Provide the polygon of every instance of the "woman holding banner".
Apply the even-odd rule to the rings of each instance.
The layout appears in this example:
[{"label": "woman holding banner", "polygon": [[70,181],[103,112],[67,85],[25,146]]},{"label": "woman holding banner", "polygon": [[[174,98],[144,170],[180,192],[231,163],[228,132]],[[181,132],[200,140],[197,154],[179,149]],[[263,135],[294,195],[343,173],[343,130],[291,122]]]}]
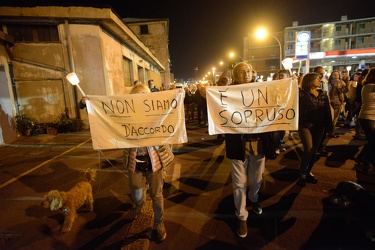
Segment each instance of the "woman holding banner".
[{"label": "woman holding banner", "polygon": [[316,184],[318,181],[311,172],[311,170],[315,162],[315,158],[325,130],[329,133],[333,132],[332,116],[330,106],[330,102],[326,91],[320,89],[320,73],[311,72],[306,74],[302,79],[301,88],[299,92],[299,126],[298,131],[304,150],[300,165],[300,178],[297,184],[303,187],[308,183],[312,183]]},{"label": "woman holding banner", "polygon": [[[231,175],[233,183],[233,190],[234,202],[236,210],[235,213],[238,219],[238,222],[236,230],[237,235],[242,238],[247,237],[247,224],[248,212],[246,204],[247,194],[251,203],[250,205],[254,213],[258,214],[262,214],[262,209],[258,199],[258,193],[263,179],[263,175],[265,168],[265,149],[270,147],[264,143],[267,142],[272,142],[272,140],[265,140],[264,137],[267,133],[261,134],[225,134],[226,150],[226,157],[230,159],[231,163]],[[247,83],[252,82],[252,66],[244,62],[241,62],[233,67],[233,77],[234,81],[232,85]],[[275,147],[270,150],[275,153]],[[249,190],[247,187],[249,184]]]},{"label": "woman holding banner", "polygon": [[[138,217],[145,202],[145,188],[148,183],[149,189],[149,193],[153,204],[154,220],[154,228],[160,241],[164,241],[167,235],[163,220],[164,205],[163,194],[164,173],[163,172],[165,167],[172,162],[174,156],[169,145],[164,145],[162,146],[155,146],[131,148],[124,149],[124,166],[129,170],[129,185],[132,199],[136,206],[134,213],[134,220]],[[145,93],[150,93],[150,89],[144,84],[137,84],[131,89],[130,94]]]}]

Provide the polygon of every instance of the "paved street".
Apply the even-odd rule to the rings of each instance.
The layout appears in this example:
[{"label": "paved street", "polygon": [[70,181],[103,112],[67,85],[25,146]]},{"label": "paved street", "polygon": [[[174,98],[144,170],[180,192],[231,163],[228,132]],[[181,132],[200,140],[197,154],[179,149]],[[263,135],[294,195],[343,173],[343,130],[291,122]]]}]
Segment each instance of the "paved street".
[{"label": "paved street", "polygon": [[[340,137],[328,141],[327,145],[328,157],[319,157],[313,171],[319,181],[317,185],[309,184],[303,188],[296,185],[301,148],[297,133],[294,134],[296,139],[291,141],[286,138],[286,152],[281,153],[278,159],[266,161],[266,171],[260,197],[263,208],[263,215],[250,214],[248,221],[248,235],[244,240],[235,235],[234,226],[235,221],[229,162],[225,157],[225,144],[207,133],[207,128],[198,126],[195,122],[187,121],[189,143],[182,145],[174,145],[175,158],[174,165],[168,168],[164,189],[165,207],[165,223],[168,235],[166,240],[160,243],[147,229],[152,225],[151,205],[149,199],[140,216],[132,222],[132,204],[129,195],[127,171],[122,168],[121,150],[110,150],[101,152],[93,151],[89,131],[66,134],[29,136],[20,138],[1,147],[0,166],[0,213],[0,249],[218,249],[374,249],[375,244],[366,238],[362,226],[348,220],[341,209],[327,202],[328,192],[344,179],[360,183],[366,190],[375,191],[374,178],[361,173],[354,159],[365,141],[353,140],[354,130],[339,128]],[[62,235],[59,231],[63,222],[62,214],[50,211],[41,206],[43,195],[53,189],[68,191],[79,179],[79,172],[88,168],[97,169],[97,178],[93,185],[94,201],[94,212],[80,212],[71,232]]]}]

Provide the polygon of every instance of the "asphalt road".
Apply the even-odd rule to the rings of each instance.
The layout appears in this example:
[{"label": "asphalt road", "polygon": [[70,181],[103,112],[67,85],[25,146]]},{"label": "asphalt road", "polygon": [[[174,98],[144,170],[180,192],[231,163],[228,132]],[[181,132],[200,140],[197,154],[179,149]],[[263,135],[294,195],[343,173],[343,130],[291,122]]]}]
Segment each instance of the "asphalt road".
[{"label": "asphalt road", "polygon": [[[187,125],[189,142],[183,145],[174,145],[175,158],[174,165],[168,168],[164,187],[165,209],[165,223],[168,236],[164,242],[158,242],[148,228],[152,225],[152,213],[150,199],[146,204],[140,217],[132,221],[132,204],[129,194],[127,171],[122,168],[122,150],[111,150],[100,152],[93,150],[88,131],[65,134],[22,137],[0,147],[1,152],[0,163],[0,249],[374,249],[375,243],[366,238],[363,222],[358,222],[355,217],[347,215],[346,210],[327,202],[329,190],[336,187],[337,183],[344,180],[358,182],[368,191],[375,192],[375,178],[361,173],[359,165],[354,162],[354,157],[363,146],[364,141],[353,140],[354,130],[339,128],[340,137],[327,141],[328,157],[319,157],[313,171],[319,181],[317,185],[309,184],[303,188],[297,186],[299,160],[302,150],[296,132],[294,141],[286,139],[286,152],[281,153],[278,159],[266,161],[266,171],[260,197],[263,208],[263,215],[256,215],[251,213],[248,219],[248,236],[242,240],[234,232],[235,221],[229,161],[225,157],[225,144],[207,133],[207,127],[200,127],[194,122],[188,120]],[[71,232],[63,234],[60,231],[63,220],[62,214],[45,209],[41,205],[44,194],[53,189],[67,191],[79,181],[80,172],[88,168],[97,169],[97,180],[92,184],[95,202],[93,212],[80,211]]]}]

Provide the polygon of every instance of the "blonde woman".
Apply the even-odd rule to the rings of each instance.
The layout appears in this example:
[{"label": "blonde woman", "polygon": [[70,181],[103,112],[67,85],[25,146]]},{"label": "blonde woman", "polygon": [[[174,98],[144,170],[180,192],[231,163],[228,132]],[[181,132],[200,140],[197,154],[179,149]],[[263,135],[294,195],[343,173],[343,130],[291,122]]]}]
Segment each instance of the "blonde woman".
[{"label": "blonde woman", "polygon": [[344,104],[345,100],[346,86],[345,82],[341,80],[340,72],[338,70],[334,70],[331,74],[329,78],[329,83],[331,87],[329,91],[329,93],[330,103],[333,110],[333,119],[332,121],[333,129],[332,133],[328,134],[328,137],[335,138],[339,137],[333,133],[338,120]]},{"label": "blonde woman", "polygon": [[[136,206],[134,212],[134,220],[138,217],[145,202],[145,194],[144,190],[147,184],[149,185],[149,194],[153,203],[154,221],[154,228],[160,241],[164,241],[167,236],[165,226],[163,222],[164,203],[163,196],[163,164],[158,150],[163,147],[170,147],[167,145],[165,146],[155,146],[131,148],[124,149],[124,166],[129,170],[129,185],[132,199]],[[150,93],[150,89],[144,84],[137,84],[131,89],[130,94]],[[170,150],[168,151],[172,154]]]}]

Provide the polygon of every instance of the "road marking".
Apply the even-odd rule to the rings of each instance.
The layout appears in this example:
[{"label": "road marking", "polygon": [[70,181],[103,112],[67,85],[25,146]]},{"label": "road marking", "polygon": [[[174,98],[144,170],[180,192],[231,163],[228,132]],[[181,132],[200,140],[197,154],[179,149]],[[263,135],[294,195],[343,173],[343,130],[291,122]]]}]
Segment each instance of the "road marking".
[{"label": "road marking", "polygon": [[21,174],[14,178],[13,178],[1,185],[0,184],[0,189],[16,181],[22,177],[45,165],[46,164],[68,153],[81,146],[85,144],[91,140],[91,138],[74,147],[68,150],[67,150],[59,155],[56,156],[42,163],[27,171]]}]

